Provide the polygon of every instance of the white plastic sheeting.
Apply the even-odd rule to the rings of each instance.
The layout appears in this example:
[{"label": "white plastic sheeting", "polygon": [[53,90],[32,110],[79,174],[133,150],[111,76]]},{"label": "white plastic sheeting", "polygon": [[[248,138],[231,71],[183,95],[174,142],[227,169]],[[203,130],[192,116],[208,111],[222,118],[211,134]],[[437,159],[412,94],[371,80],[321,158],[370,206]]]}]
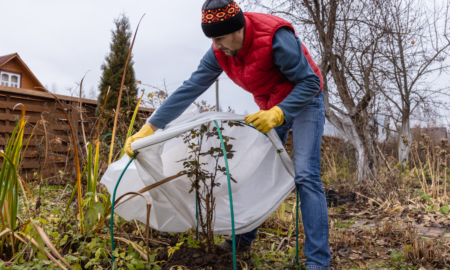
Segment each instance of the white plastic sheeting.
[{"label": "white plastic sheeting", "polygon": [[[274,212],[294,188],[294,167],[292,162],[283,147],[274,129],[266,136],[253,128],[246,126],[241,127],[224,125],[223,135],[235,138],[229,142],[235,151],[234,156],[228,160],[230,172],[237,183],[231,181],[235,220],[235,230],[237,234],[248,232],[257,227]],[[153,135],[132,143],[132,150],[140,152],[126,171],[117,189],[116,198],[128,192],[139,190],[184,170],[183,162],[178,162],[189,157],[188,148],[180,135],[210,123],[210,128],[214,127],[213,119],[221,125],[222,121],[244,121],[243,116],[230,113],[219,112],[198,114],[196,108],[190,107],[181,117],[173,122],[162,131],[158,131]],[[189,193],[192,181],[185,175],[143,194],[151,201],[152,205],[150,218],[150,226],[156,230],[168,232],[183,232],[197,226],[195,192]],[[231,234],[231,225],[230,204],[228,190],[227,177],[221,173],[216,180],[221,186],[213,188],[216,201],[216,211],[214,223],[214,230],[216,234]],[[114,209],[116,213],[127,220],[136,219],[146,224],[146,201],[140,197],[136,197]],[[112,195],[112,193],[120,175],[129,159],[125,154],[122,159],[110,165],[101,181]],[[208,149],[212,146],[220,148],[220,140],[214,136],[203,140],[201,149]],[[201,162],[206,162],[211,172],[214,161],[209,156],[205,156]],[[222,157],[218,165],[225,166]]]}]

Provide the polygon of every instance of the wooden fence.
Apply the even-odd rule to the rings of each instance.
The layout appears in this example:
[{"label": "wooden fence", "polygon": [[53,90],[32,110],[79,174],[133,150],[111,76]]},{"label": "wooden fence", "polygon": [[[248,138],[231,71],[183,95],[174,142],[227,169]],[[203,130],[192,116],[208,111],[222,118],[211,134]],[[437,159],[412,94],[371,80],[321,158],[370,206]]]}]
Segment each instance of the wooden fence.
[{"label": "wooden fence", "polygon": [[[326,144],[329,145],[334,145],[338,144],[339,145],[344,143],[344,139],[342,138],[329,135],[323,134],[322,139],[322,145]],[[291,130],[288,135],[288,137],[286,141],[285,148],[290,157],[292,158],[293,154],[293,143],[292,130]]]},{"label": "wooden fence", "polygon": [[[71,135],[67,120],[62,108],[51,94],[32,90],[0,86],[0,149],[3,150],[17,123],[20,118],[21,108],[18,104],[22,104],[26,107],[27,113],[27,125],[25,131],[24,139],[29,138],[34,129],[34,135],[30,140],[23,160],[21,176],[27,179],[32,179],[34,174],[40,169],[43,173],[43,177],[53,177],[60,172],[67,172],[73,164],[73,149],[71,146]],[[78,137],[79,142],[83,142],[82,135],[83,137],[80,115],[80,99],[77,97],[73,97],[61,95],[56,95],[63,104]],[[81,99],[82,106],[84,127],[86,136],[92,133],[96,128],[95,124],[97,120],[95,113],[97,106],[97,100]],[[141,108],[139,111],[142,122],[155,110],[147,108]],[[47,156],[45,152],[47,148],[46,144],[48,144],[48,149]],[[45,134],[47,134],[47,140],[45,140]]]}]

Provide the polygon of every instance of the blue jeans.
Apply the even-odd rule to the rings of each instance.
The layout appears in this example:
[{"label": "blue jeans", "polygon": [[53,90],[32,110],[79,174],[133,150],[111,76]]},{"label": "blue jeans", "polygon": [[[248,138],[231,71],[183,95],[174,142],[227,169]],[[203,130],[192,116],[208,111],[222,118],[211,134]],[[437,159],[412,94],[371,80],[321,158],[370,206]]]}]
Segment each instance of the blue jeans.
[{"label": "blue jeans", "polygon": [[[320,162],[321,160],[320,151],[325,119],[325,114],[323,93],[321,91],[294,120],[288,125],[284,124],[275,128],[284,145],[288,137],[289,131],[292,127],[293,137],[293,144],[295,171],[295,183],[300,195],[301,209],[302,219],[305,232],[305,243],[304,252],[307,257],[305,264],[307,269],[329,269],[329,263],[331,259],[331,255],[328,240],[329,233],[328,222],[328,216],[326,200],[320,176]],[[258,228],[241,235],[236,235],[237,244],[249,245],[256,237]]]}]

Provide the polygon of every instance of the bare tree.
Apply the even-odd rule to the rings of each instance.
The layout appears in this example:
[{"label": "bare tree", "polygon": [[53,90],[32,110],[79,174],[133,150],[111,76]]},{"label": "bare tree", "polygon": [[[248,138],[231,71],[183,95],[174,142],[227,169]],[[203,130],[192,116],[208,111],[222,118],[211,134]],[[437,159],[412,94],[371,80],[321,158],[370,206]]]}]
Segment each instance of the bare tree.
[{"label": "bare tree", "polygon": [[57,88],[55,83],[52,83],[51,87],[51,91],[53,94],[57,94],[58,93]]},{"label": "bare tree", "polygon": [[98,95],[96,90],[95,90],[94,86],[91,85],[89,92],[89,98],[95,100],[96,100]]},{"label": "bare tree", "polygon": [[441,97],[448,94],[449,87],[436,85],[436,78],[448,70],[450,65],[445,61],[450,51],[450,41],[448,33],[449,21],[449,2],[441,6],[436,1],[402,0],[391,0],[385,11],[386,16],[384,16],[386,32],[380,54],[383,59],[382,64],[378,67],[378,71],[383,74],[384,78],[381,92],[389,102],[385,112],[394,120],[399,137],[398,160],[404,165],[408,159],[412,142],[411,127],[411,116],[419,110],[426,114],[434,116],[439,115],[442,109],[447,107],[446,102]]},{"label": "bare tree", "polygon": [[142,100],[143,104],[149,107],[156,109],[160,107],[167,99],[169,96],[168,90],[167,89],[167,85],[165,80],[163,80],[163,85],[161,86],[155,86],[148,84],[142,84],[145,86],[149,87],[154,90],[147,95],[148,100]]},{"label": "bare tree", "polygon": [[73,96],[77,96],[78,92],[77,91],[79,84],[80,83],[76,82],[75,83],[76,86],[70,86],[66,87],[66,90],[70,92],[70,96],[75,97]]},{"label": "bare tree", "polygon": [[319,65],[324,81],[324,89],[326,118],[334,126],[349,140],[356,150],[357,154],[357,179],[360,181],[372,179],[376,176],[376,155],[374,145],[374,131],[372,107],[377,88],[377,80],[380,76],[375,68],[380,62],[378,52],[384,31],[380,26],[383,22],[383,8],[388,0],[329,0],[325,1],[317,0],[247,0],[248,7],[260,7],[273,14],[286,18],[295,26],[301,38],[309,48],[319,56],[315,59],[321,59]]}]

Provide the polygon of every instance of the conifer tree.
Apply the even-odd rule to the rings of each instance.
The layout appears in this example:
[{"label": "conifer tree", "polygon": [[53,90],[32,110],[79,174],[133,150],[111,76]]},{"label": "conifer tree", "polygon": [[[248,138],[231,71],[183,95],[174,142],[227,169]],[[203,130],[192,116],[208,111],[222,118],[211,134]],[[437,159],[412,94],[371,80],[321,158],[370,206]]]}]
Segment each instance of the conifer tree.
[{"label": "conifer tree", "polygon": [[[110,91],[104,113],[102,123],[107,125],[104,133],[112,132],[114,117],[110,117],[107,124],[105,121],[111,108],[116,110],[123,73],[125,65],[131,44],[132,33],[129,20],[123,13],[118,18],[114,20],[115,29],[111,30],[112,38],[110,45],[110,52],[106,55],[105,60],[101,67],[103,73],[99,85],[99,89],[100,93],[98,97],[97,115],[99,116],[109,87]],[[136,80],[133,66],[132,55],[131,55],[127,69],[122,94],[119,119],[126,122],[128,125],[131,120],[132,114],[137,104],[137,94],[138,90],[135,84]],[[139,123],[139,119],[136,119],[136,123]],[[120,134],[120,130],[115,130]]]}]

